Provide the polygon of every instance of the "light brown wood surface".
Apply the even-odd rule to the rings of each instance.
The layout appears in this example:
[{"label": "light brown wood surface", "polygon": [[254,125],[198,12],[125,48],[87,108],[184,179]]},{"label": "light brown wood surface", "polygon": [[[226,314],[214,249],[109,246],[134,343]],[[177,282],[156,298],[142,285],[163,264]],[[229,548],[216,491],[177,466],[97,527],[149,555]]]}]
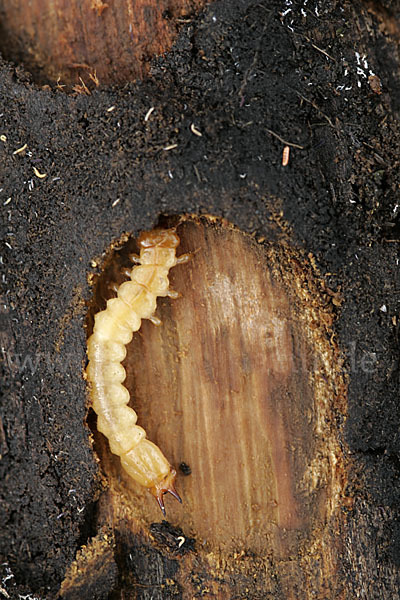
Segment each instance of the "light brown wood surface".
[{"label": "light brown wood surface", "polygon": [[[173,268],[170,274],[171,286],[183,294],[178,300],[159,299],[157,313],[164,323],[158,328],[146,320],[129,345],[125,365],[128,374],[126,384],[131,394],[131,404],[139,416],[138,423],[146,429],[149,439],[158,444],[173,465],[188,464],[193,472],[185,477],[178,469],[177,488],[183,499],[182,506],[166,496],[167,519],[196,540],[196,547],[214,582],[228,570],[255,578],[264,591],[272,589],[276,576],[287,598],[296,598],[295,590],[302,580],[312,599],[316,575],[311,566],[317,561],[321,588],[338,585],[335,573],[339,547],[333,531],[337,527],[346,477],[335,418],[345,409],[345,387],[340,375],[338,352],[331,331],[335,298],[318,282],[306,260],[288,247],[277,244],[259,244],[252,238],[222,223],[204,219],[184,222],[177,228],[182,241],[177,253],[196,251],[190,263]],[[106,440],[97,434],[96,448],[111,486],[101,513],[103,522],[145,534],[150,524],[163,518],[153,498],[124,474],[118,459],[110,454]],[[130,243],[110,262],[96,289],[101,296],[134,246]],[[221,598],[228,597],[233,588],[215,584],[214,591]],[[182,574],[189,566],[182,561]]]}]

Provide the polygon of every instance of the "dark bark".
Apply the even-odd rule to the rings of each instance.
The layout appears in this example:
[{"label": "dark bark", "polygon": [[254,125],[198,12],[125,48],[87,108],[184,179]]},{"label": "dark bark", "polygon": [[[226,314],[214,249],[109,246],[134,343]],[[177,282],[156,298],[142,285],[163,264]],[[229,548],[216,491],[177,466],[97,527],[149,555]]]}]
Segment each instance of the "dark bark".
[{"label": "dark bark", "polygon": [[[185,26],[172,50],[153,64],[147,81],[76,97],[30,84],[23,72],[2,62],[0,75],[2,188],[4,291],[2,307],[3,387],[0,434],[1,510],[1,586],[11,598],[30,593],[53,599],[61,589],[63,598],[355,598],[398,598],[400,562],[398,368],[399,123],[399,58],[396,37],[398,29],[393,5],[337,2],[287,6],[282,2],[228,1],[213,3],[202,17]],[[176,509],[168,513],[169,522],[161,522],[144,496],[135,501],[120,481],[119,465],[100,438],[88,429],[84,378],[86,314],[93,295],[93,275],[116,259],[116,243],[155,225],[162,215],[211,214],[225,219],[256,240],[237,233],[245,246],[235,255],[225,229],[211,226],[207,247],[188,266],[197,284],[191,291],[183,270],[176,272],[176,287],[183,286],[182,306],[209,284],[200,268],[234,277],[257,251],[259,264],[246,272],[251,281],[271,268],[270,256],[278,257],[275,278],[293,304],[292,323],[298,310],[308,322],[292,331],[293,347],[315,356],[314,335],[325,342],[332,366],[323,397],[329,407],[320,451],[314,453],[316,402],[309,429],[298,438],[296,409],[319,398],[284,384],[293,406],[286,404],[287,444],[308,446],[310,475],[322,475],[313,456],[331,468],[340,459],[339,495],[329,516],[323,509],[333,499],[329,478],[322,476],[310,501],[299,486],[293,496],[308,524],[288,522],[281,527],[287,552],[282,554],[263,530],[271,516],[263,505],[260,524],[251,530],[251,536],[265,535],[265,544],[246,546],[232,514],[233,541],[237,552],[205,534],[196,518],[202,512],[188,493],[188,506],[199,513],[190,518]],[[147,357],[162,343],[172,361],[177,331],[191,309],[161,302],[164,325],[162,342],[146,326],[130,356],[145,364],[143,390],[154,380]],[[199,235],[183,224],[182,249],[192,249]],[[140,398],[156,437],[156,412]],[[301,306],[302,293],[316,309],[312,319]],[[292,144],[288,167],[281,166],[285,142]],[[180,484],[187,489],[196,485],[196,469]],[[184,403],[183,420],[192,428],[190,402]],[[211,495],[210,520],[218,513],[218,498]],[[206,313],[204,327],[222,316]],[[184,450],[175,457],[190,463]],[[95,432],[95,421],[89,414],[89,424]]]}]

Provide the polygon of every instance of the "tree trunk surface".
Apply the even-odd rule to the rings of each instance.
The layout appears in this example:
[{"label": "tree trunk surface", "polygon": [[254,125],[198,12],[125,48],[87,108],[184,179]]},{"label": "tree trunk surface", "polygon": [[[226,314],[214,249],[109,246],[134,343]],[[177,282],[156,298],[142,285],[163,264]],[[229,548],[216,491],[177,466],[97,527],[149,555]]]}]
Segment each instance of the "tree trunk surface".
[{"label": "tree trunk surface", "polygon": [[[0,195],[4,240],[0,332],[3,362],[0,422],[0,594],[4,597],[146,599],[154,598],[388,599],[400,599],[400,468],[398,335],[400,214],[399,203],[399,24],[394,3],[230,1],[203,2],[85,3],[81,6],[36,2],[0,2],[3,56],[29,67],[35,82],[18,66],[0,63]],[[158,327],[145,320],[127,348],[125,383],[139,423],[175,467],[182,506],[167,496],[165,519],[149,493],[129,478],[97,427],[85,382],[86,344],[96,314],[125,279],[139,231],[176,226],[180,241],[176,254],[192,253],[191,260],[170,270],[170,283],[181,297],[157,299]],[[140,41],[130,44],[132,30]],[[124,14],[134,10],[132,23]]]},{"label": "tree trunk surface", "polygon": [[6,59],[21,63],[42,83],[57,82],[59,86],[74,85],[92,88],[96,85],[121,84],[146,75],[153,57],[161,54],[169,49],[183,23],[190,22],[192,13],[206,4],[206,0],[127,0],[123,2],[92,0],[66,2],[61,0],[0,0],[0,24],[1,50]]}]

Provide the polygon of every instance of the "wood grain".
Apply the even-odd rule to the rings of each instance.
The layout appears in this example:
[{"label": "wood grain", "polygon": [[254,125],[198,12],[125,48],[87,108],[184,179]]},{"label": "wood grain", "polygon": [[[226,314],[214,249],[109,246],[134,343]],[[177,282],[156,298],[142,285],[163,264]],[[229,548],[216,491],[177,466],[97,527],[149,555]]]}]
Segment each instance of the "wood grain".
[{"label": "wood grain", "polygon": [[5,58],[24,65],[33,75],[36,81],[43,83],[59,81],[60,85],[69,84],[80,84],[80,77],[87,86],[93,87],[93,80],[97,78],[101,85],[123,83],[145,76],[151,60],[169,49],[179,29],[192,13],[206,4],[206,0],[125,0],[121,2],[96,0],[75,1],[55,0],[14,0],[10,1],[0,0],[0,29],[1,51]]},{"label": "wood grain", "polygon": [[[171,286],[183,294],[178,300],[160,299],[157,313],[164,323],[158,329],[146,320],[128,348],[126,385],[131,393],[131,403],[150,439],[159,445],[173,466],[184,462],[192,468],[189,477],[178,471],[177,487],[184,500],[182,507],[166,496],[167,519],[194,539],[206,564],[240,569],[233,557],[244,554],[247,572],[260,568],[256,559],[272,561],[275,573],[290,598],[301,580],[315,591],[308,571],[312,561],[319,560],[319,578],[331,585],[339,546],[331,533],[338,514],[345,485],[345,472],[334,415],[344,411],[345,388],[340,373],[336,347],[329,333],[332,323],[332,297],[317,285],[309,266],[290,248],[271,244],[258,245],[251,237],[221,223],[203,220],[188,220],[177,228],[182,242],[177,252],[196,251],[191,262],[171,270]],[[127,478],[100,435],[96,444],[112,486],[103,518],[113,524],[123,521],[128,529],[146,531],[152,522],[160,520],[161,514],[151,496]],[[263,572],[263,590],[272,585],[271,573]]]}]

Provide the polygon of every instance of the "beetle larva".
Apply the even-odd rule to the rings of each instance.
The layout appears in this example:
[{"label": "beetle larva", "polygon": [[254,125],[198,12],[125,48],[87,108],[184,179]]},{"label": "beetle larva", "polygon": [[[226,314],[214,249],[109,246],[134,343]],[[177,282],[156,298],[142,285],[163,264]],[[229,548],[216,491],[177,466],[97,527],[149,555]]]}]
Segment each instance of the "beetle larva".
[{"label": "beetle larva", "polygon": [[164,515],[165,511],[163,495],[168,492],[181,502],[180,498],[174,487],[176,473],[158,447],[146,438],[146,431],[136,424],[137,416],[134,410],[127,406],[130,398],[129,392],[122,384],[127,374],[121,363],[126,355],[126,345],[131,341],[133,333],[140,328],[142,319],[149,319],[157,326],[161,322],[154,316],[157,296],[176,298],[180,295],[169,288],[168,271],[176,265],[187,262],[192,255],[186,254],[176,258],[176,248],[180,241],[175,229],[156,229],[149,232],[143,232],[139,237],[140,256],[131,256],[132,261],[139,264],[129,271],[130,280],[123,283],[117,288],[117,297],[108,300],[106,309],[96,314],[93,333],[88,340],[87,349],[89,363],[86,371],[90,387],[92,406],[97,415],[97,429],[108,438],[111,452],[121,457],[122,466],[132,478],[148,489],[155,497]]}]

